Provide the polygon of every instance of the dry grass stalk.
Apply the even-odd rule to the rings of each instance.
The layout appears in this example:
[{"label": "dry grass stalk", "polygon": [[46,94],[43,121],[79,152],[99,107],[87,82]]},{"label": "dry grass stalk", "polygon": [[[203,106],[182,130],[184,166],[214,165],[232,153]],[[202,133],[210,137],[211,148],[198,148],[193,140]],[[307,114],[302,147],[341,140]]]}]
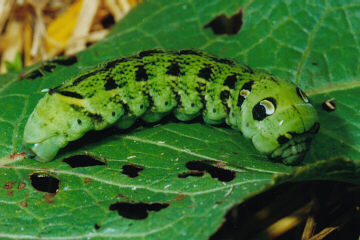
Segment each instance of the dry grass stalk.
[{"label": "dry grass stalk", "polygon": [[74,32],[69,40],[65,53],[67,54],[65,55],[70,55],[82,50],[86,48],[86,38],[89,34],[89,31],[97,10],[99,6],[99,0],[83,0],[80,12],[78,16],[78,19],[75,27]]},{"label": "dry grass stalk", "polygon": [[1,0],[0,5],[0,56],[1,60],[0,70],[3,74],[6,70],[5,62],[14,62],[15,57],[20,54],[23,64],[27,66],[39,61],[56,56],[62,53],[73,54],[86,48],[89,43],[93,43],[102,39],[109,32],[110,24],[103,24],[104,19],[111,18],[117,21],[124,17],[132,8],[138,4],[142,0],[24,0],[20,1],[12,0]]}]

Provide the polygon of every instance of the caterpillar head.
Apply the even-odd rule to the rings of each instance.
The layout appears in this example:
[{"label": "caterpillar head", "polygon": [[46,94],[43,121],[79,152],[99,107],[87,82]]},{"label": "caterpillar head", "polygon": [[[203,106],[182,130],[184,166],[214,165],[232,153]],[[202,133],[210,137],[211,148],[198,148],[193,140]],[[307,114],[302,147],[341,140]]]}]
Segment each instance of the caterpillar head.
[{"label": "caterpillar head", "polygon": [[301,162],[310,146],[311,141],[313,137],[319,129],[318,117],[315,109],[303,91],[291,82],[268,75],[259,75],[259,80],[254,82],[252,86],[251,91],[247,92],[246,100],[241,107],[243,109],[242,114],[241,128],[245,136],[251,138],[255,147],[260,151],[267,154],[271,160],[281,161],[286,164],[291,165],[297,164]]}]

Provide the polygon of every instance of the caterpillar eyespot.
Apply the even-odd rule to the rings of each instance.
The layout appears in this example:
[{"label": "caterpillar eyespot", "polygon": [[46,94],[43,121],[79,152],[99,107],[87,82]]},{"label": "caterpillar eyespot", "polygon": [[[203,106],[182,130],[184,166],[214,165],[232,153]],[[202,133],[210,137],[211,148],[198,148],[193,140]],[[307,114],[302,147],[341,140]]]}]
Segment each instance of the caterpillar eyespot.
[{"label": "caterpillar eyespot", "polygon": [[265,108],[265,112],[267,116],[271,115],[275,112],[276,106],[276,100],[272,98],[267,98],[269,99],[265,99],[261,101],[260,100],[260,105],[264,107]]},{"label": "caterpillar eyespot", "polygon": [[60,149],[64,147],[70,142],[78,139],[91,130],[101,130],[112,125],[122,129],[128,128],[139,118],[147,122],[156,122],[172,112],[179,120],[188,121],[202,114],[205,124],[220,124],[224,122],[236,130],[241,131],[246,138],[250,138],[257,150],[268,155],[269,159],[281,161],[286,164],[299,164],[309,148],[311,140],[319,129],[318,115],[303,91],[291,82],[260,71],[255,71],[244,65],[203,52],[192,50],[171,51],[154,49],[143,51],[137,54],[131,55],[109,60],[86,72],[73,77],[59,86],[52,89],[44,89],[45,96],[40,100],[29,118],[24,129],[23,145],[28,154],[44,162],[52,160]]}]

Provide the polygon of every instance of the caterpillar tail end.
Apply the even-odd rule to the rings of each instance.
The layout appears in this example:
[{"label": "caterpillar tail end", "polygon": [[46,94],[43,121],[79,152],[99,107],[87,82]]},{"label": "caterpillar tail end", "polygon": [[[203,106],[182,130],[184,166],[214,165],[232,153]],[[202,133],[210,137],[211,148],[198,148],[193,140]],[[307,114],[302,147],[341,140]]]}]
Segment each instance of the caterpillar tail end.
[{"label": "caterpillar tail end", "polygon": [[24,149],[29,158],[34,158],[41,162],[48,162],[52,160],[56,155],[61,148],[65,146],[64,145],[61,140],[60,142],[59,140],[59,136],[55,137],[53,137],[46,140],[42,142],[36,143],[28,143],[24,141],[23,144]]}]

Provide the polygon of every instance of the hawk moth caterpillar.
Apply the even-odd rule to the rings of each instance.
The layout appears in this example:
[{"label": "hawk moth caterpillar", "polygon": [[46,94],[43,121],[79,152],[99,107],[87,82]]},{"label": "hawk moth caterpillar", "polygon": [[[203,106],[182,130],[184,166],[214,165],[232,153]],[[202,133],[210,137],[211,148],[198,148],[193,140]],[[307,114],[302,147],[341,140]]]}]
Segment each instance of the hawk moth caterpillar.
[{"label": "hawk moth caterpillar", "polygon": [[172,112],[176,118],[182,121],[188,121],[202,114],[204,122],[210,124],[220,124],[224,122],[232,128],[241,132],[246,138],[250,138],[257,150],[268,155],[270,159],[292,165],[300,163],[309,148],[312,139],[319,129],[318,117],[316,111],[303,91],[290,81],[260,71],[256,71],[247,66],[228,59],[220,58],[204,52],[192,50],[182,50],[178,51],[153,49],[142,51],[136,54],[109,60],[86,72],[73,77],[59,86],[48,90],[45,95],[38,103],[28,120],[24,130],[23,145],[29,155],[35,155],[39,161],[46,162],[52,160],[60,149],[64,147],[71,141],[77,140],[90,130],[100,130],[113,125],[123,129],[129,128],[138,117],[147,122],[156,122]]}]

